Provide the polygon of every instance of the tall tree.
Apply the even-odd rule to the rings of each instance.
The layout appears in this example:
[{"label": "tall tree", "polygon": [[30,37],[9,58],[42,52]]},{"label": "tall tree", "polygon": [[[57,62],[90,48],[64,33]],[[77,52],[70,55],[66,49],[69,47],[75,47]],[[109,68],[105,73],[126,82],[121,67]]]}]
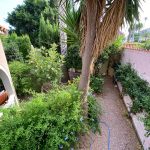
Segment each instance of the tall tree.
[{"label": "tall tree", "polygon": [[140,22],[136,22],[136,19],[134,22],[130,24],[128,31],[129,31],[128,40],[128,42],[133,42],[137,40],[135,40],[135,36],[136,36],[138,40],[137,41],[141,40],[140,39],[140,34],[139,33],[142,28],[143,28],[143,24]]},{"label": "tall tree", "polygon": [[131,23],[129,27],[128,32],[129,32],[127,40],[128,42],[133,41],[134,37],[134,30],[135,26],[134,28],[134,23]]},{"label": "tall tree", "polygon": [[55,24],[54,22],[52,25],[48,19],[46,21],[43,16],[44,15],[41,15],[40,22],[39,32],[38,36],[39,40],[39,46],[43,46],[47,48],[50,48],[51,46],[51,44],[56,43],[58,46],[59,42],[59,28],[58,23]]},{"label": "tall tree", "polygon": [[53,6],[55,6],[55,1],[53,0],[25,0],[23,4],[22,5],[18,5],[11,13],[8,13],[8,15],[7,22],[14,27],[13,30],[14,31],[18,34],[20,35],[24,34],[28,34],[30,37],[31,41],[33,45],[38,46],[38,34],[40,22],[40,19],[41,13],[43,14],[44,18],[50,20],[51,24],[57,22],[57,8]]},{"label": "tall tree", "polygon": [[[143,24],[140,22],[138,22],[135,26],[137,34],[138,39],[137,39],[139,43],[141,38],[140,35],[140,31],[143,27]],[[134,40],[135,42],[135,39]]]}]

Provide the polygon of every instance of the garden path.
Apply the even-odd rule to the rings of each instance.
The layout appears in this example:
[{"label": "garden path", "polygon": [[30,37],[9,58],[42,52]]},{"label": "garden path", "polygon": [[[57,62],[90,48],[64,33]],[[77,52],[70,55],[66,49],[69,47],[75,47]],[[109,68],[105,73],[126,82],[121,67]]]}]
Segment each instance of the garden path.
[{"label": "garden path", "polygon": [[103,90],[102,95],[96,97],[98,101],[101,105],[102,109],[102,115],[100,118],[103,123],[100,124],[101,128],[101,136],[97,134],[98,135],[91,134],[89,139],[86,140],[90,139],[91,147],[85,148],[83,149],[89,150],[87,149],[94,150],[107,150],[108,148],[108,129],[106,125],[106,123],[109,127],[110,131],[110,149],[113,150],[141,150],[139,142],[134,129],[130,120],[128,117],[128,115],[122,100],[121,99],[118,89],[114,85],[111,78],[107,77],[105,80],[105,82]]}]

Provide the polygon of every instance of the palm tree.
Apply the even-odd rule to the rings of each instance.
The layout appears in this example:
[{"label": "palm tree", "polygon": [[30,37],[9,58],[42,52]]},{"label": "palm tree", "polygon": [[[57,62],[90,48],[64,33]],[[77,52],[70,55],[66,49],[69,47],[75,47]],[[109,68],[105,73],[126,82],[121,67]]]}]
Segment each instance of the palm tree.
[{"label": "palm tree", "polygon": [[128,31],[129,31],[128,40],[128,42],[130,42],[132,37],[132,42],[135,41],[135,34],[138,35],[138,42],[140,39],[140,34],[139,33],[142,28],[143,28],[143,24],[140,22],[136,22],[136,19],[134,22],[130,24]]},{"label": "palm tree", "polygon": [[135,26],[138,37],[138,43],[140,40],[140,31],[143,27],[143,24],[140,22],[138,22]]},{"label": "palm tree", "polygon": [[79,48],[80,44],[80,32],[79,23],[80,25],[81,10],[79,6],[78,10],[75,5],[74,6],[72,1],[71,1],[67,3],[66,8],[64,14],[65,15],[61,15],[60,13],[61,19],[66,25],[67,26],[62,29],[67,35],[67,44],[72,46],[72,45]]},{"label": "palm tree", "polygon": [[132,37],[133,40],[134,38],[134,23],[131,23],[129,27],[128,32],[129,32],[127,41],[130,42]]},{"label": "palm tree", "polygon": [[[147,36],[148,34],[146,30],[144,32],[145,42],[147,40]],[[144,18],[145,22],[145,26],[148,19],[147,17]]]},{"label": "palm tree", "polygon": [[64,16],[65,14],[66,4],[66,0],[58,0],[59,8],[58,6],[59,16],[59,20],[60,34],[60,43],[61,53],[62,55],[66,55],[67,51],[67,34],[61,29],[63,28],[67,27],[66,26],[65,22],[63,22],[60,15]]},{"label": "palm tree", "polygon": [[[81,3],[82,4],[81,9],[80,27],[82,31],[80,51],[82,58],[82,71],[80,79],[79,88],[84,93],[83,95],[83,99],[86,105],[86,99],[87,93],[89,86],[90,76],[92,72],[93,66],[94,63],[98,56],[102,53],[103,49],[107,46],[114,40],[118,33],[119,29],[123,24],[126,20],[130,25],[132,23],[134,19],[138,20],[139,16],[140,0],[80,0]],[[85,104],[85,109],[87,108]]]},{"label": "palm tree", "polygon": [[115,38],[118,33],[119,29],[123,24],[124,23],[124,19],[129,23],[133,22],[134,18],[138,20],[139,18],[139,12],[138,8],[140,7],[140,1],[138,0],[86,0],[85,3],[85,7],[83,8],[81,21],[83,29],[82,42],[81,48],[82,60],[82,73],[79,86],[79,89],[83,90],[86,93],[88,89],[90,75],[91,73],[91,68],[93,64],[93,63],[102,52],[105,47]]}]

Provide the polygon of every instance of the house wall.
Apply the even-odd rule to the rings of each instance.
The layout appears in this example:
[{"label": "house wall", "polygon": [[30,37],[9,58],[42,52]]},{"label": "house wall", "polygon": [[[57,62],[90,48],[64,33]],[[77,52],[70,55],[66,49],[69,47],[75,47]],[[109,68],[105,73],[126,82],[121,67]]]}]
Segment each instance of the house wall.
[{"label": "house wall", "polygon": [[0,43],[0,64],[5,70],[10,77],[10,74],[7,62],[4,51],[2,45],[1,40]]},{"label": "house wall", "polygon": [[9,95],[10,97],[10,95],[14,95],[15,99],[15,102],[18,103],[17,100],[16,92],[15,91],[12,80],[9,69],[5,54],[3,48],[1,41],[0,42],[0,78],[1,78],[5,88],[7,91]]},{"label": "house wall", "polygon": [[132,66],[137,72],[139,76],[150,83],[150,51],[143,50],[129,49],[124,49],[122,56],[122,63],[125,64],[130,63]]}]

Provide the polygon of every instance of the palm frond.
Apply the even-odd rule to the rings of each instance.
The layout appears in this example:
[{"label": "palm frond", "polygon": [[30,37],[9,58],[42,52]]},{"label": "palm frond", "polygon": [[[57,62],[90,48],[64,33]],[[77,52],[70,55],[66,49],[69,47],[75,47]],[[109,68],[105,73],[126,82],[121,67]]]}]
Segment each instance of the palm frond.
[{"label": "palm frond", "polygon": [[125,0],[126,2],[125,6],[126,4],[125,17],[126,22],[130,24],[134,22],[135,18],[138,22],[139,20],[139,9],[141,9],[141,1],[143,0]]},{"label": "palm frond", "polygon": [[[141,0],[95,0],[95,5],[97,5],[97,15],[96,28],[96,35],[94,43],[93,52],[93,57],[96,59],[98,57],[105,47],[109,45],[116,37],[119,31],[119,29],[123,24],[125,19],[130,25],[134,20],[134,19],[138,20],[139,18],[139,11],[141,4]],[[86,19],[82,19],[85,20],[82,24],[83,30],[82,36],[82,40],[81,55],[84,51],[85,43],[86,43],[85,39],[87,27],[86,29]],[[83,18],[87,18],[85,11],[82,11]],[[86,7],[85,5],[85,9],[86,11]]]},{"label": "palm frond", "polygon": [[80,31],[79,27],[80,21],[81,11],[80,9],[76,10],[75,8],[76,7],[72,5],[74,4],[68,2],[66,6],[66,9],[64,10],[65,14],[63,17],[60,13],[60,18],[66,25],[67,26],[62,29],[67,35],[67,40],[68,44],[74,44],[79,46],[80,44]]}]

